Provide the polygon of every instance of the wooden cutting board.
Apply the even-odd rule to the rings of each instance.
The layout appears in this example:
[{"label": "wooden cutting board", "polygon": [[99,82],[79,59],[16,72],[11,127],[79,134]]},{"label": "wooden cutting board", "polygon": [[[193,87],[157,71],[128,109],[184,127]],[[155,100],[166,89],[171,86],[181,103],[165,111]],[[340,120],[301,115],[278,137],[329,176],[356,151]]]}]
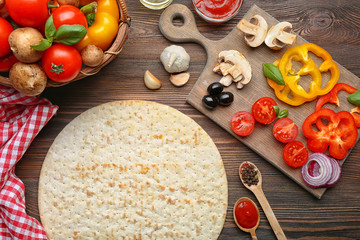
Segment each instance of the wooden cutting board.
[{"label": "wooden cutting board", "polygon": [[[245,42],[243,33],[235,27],[226,37],[218,41],[213,41],[206,38],[198,31],[193,13],[186,6],[179,4],[173,4],[166,9],[160,17],[159,26],[162,33],[169,40],[175,42],[195,42],[203,46],[207,53],[207,62],[204,69],[187,98],[187,102],[222,127],[240,141],[257,153],[316,197],[320,199],[326,190],[325,188],[310,188],[302,180],[300,168],[295,169],[288,166],[284,161],[282,157],[282,151],[285,144],[279,142],[272,136],[272,127],[274,123],[267,126],[256,123],[255,129],[253,133],[246,137],[240,137],[233,133],[230,127],[230,120],[234,113],[241,111],[247,111],[251,112],[251,107],[254,102],[261,97],[268,96],[276,100],[281,110],[288,109],[290,114],[287,116],[295,121],[299,128],[299,135],[297,139],[306,144],[306,139],[303,135],[301,129],[302,124],[307,116],[314,112],[316,101],[304,104],[298,107],[293,107],[286,104],[277,99],[272,89],[268,86],[262,70],[262,63],[271,63],[280,58],[289,47],[276,51],[269,49],[264,43],[260,47],[254,48],[248,47]],[[243,53],[250,63],[252,67],[253,77],[250,83],[240,90],[236,89],[234,84],[226,88],[226,91],[230,91],[234,94],[235,98],[234,102],[228,107],[218,107],[213,110],[209,110],[203,106],[202,101],[203,96],[207,94],[206,90],[209,84],[220,80],[221,76],[213,72],[212,70],[217,61],[217,56],[221,50],[235,49]],[[340,77],[339,82],[344,82],[359,89],[360,87],[360,79],[343,67],[338,64],[340,71]],[[279,22],[277,20],[260,8],[255,5],[245,14],[244,18],[248,20],[255,14],[259,14],[265,18],[270,27]],[[327,104],[326,107],[331,108],[336,111],[344,110],[348,110],[354,107],[345,100],[347,95],[343,91],[339,94],[341,102],[341,106],[337,107]],[[176,26],[172,23],[175,18],[179,18],[183,20],[183,26]],[[295,45],[301,45],[308,42],[299,36],[298,37]],[[342,165],[346,158],[341,161]],[[322,62],[318,59],[317,63]]]}]

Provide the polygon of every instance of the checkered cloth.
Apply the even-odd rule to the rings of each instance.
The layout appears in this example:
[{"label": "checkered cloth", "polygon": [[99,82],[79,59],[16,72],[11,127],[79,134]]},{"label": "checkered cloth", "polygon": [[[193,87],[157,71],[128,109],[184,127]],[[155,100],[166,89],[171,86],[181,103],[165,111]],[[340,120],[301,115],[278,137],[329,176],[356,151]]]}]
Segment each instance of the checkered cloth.
[{"label": "checkered cloth", "polygon": [[1,176],[0,181],[0,239],[47,239],[46,233],[40,223],[35,219],[27,215],[25,211],[25,205],[24,184],[15,174],[15,165],[23,155],[35,137],[43,127],[57,111],[58,107],[51,104],[48,100],[25,96],[11,88],[5,87],[0,85],[0,172]]}]

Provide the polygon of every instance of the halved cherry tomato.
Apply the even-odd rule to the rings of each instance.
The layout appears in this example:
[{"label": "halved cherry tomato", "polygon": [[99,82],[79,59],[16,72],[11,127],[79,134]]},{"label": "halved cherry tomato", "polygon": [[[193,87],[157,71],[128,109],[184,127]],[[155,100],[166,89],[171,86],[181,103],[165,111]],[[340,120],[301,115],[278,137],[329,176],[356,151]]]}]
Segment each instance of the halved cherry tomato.
[{"label": "halved cherry tomato", "polygon": [[255,124],[255,120],[251,113],[244,111],[240,111],[236,113],[235,113],[232,118],[231,121],[231,127],[234,132],[238,135],[241,136],[245,136],[249,135],[253,132]]},{"label": "halved cherry tomato", "polygon": [[3,18],[0,17],[0,57],[4,57],[10,53],[11,51],[10,46],[8,40],[8,38],[10,34],[13,30],[13,28],[9,22]]},{"label": "halved cherry tomato", "polygon": [[308,151],[302,142],[298,141],[293,141],[286,144],[283,150],[283,157],[286,163],[290,166],[296,168],[302,166],[308,161],[308,157],[309,155]]},{"label": "halved cherry tomato", "polygon": [[52,14],[54,24],[56,29],[57,29],[62,25],[71,25],[78,24],[82,25],[86,28],[88,28],[88,26],[86,18],[82,11],[76,7],[71,5],[63,5],[57,8],[56,8]]},{"label": "halved cherry tomato", "polygon": [[67,82],[73,80],[79,73],[81,69],[82,65],[82,60],[80,54],[74,47],[62,44],[54,44],[50,48],[46,50],[42,58],[42,66],[47,76],[51,79],[58,82]]},{"label": "halved cherry tomato", "polygon": [[278,104],[272,98],[268,97],[262,97],[255,102],[252,107],[252,113],[256,121],[263,124],[269,124],[275,120],[276,116],[275,110],[274,110],[273,106],[275,106]]},{"label": "halved cherry tomato", "polygon": [[289,118],[282,118],[278,120],[277,120],[274,125],[273,128],[273,134],[276,139],[281,142],[286,143],[294,141],[298,135],[298,128],[296,124]]}]

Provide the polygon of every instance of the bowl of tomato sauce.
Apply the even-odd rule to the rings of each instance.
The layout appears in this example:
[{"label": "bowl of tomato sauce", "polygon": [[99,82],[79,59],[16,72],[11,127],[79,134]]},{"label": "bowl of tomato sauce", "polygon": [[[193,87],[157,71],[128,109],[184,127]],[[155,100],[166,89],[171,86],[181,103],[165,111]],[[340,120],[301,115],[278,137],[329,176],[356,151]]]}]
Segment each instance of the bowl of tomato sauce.
[{"label": "bowl of tomato sauce", "polygon": [[243,0],[192,0],[193,6],[197,14],[203,19],[208,22],[215,23],[222,23],[228,21],[236,15],[240,9],[243,3]]}]

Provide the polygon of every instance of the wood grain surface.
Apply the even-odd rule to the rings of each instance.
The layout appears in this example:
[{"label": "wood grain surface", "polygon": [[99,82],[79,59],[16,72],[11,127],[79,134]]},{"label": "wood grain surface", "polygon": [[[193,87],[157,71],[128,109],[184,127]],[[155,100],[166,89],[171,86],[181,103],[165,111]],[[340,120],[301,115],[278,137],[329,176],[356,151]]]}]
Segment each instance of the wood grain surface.
[{"label": "wood grain surface", "polygon": [[[313,196],[215,123],[186,102],[186,98],[205,66],[207,59],[206,52],[200,45],[193,43],[182,44],[191,56],[190,81],[181,88],[174,87],[169,81],[169,74],[165,72],[159,60],[160,54],[164,48],[172,43],[163,37],[158,27],[159,16],[163,12],[146,9],[138,0],[127,0],[127,6],[132,19],[129,38],[125,44],[122,53],[110,64],[104,68],[96,75],[59,88],[48,88],[43,95],[60,107],[58,113],[37,136],[26,153],[17,165],[16,173],[25,184],[25,189],[27,213],[39,220],[37,197],[38,180],[42,163],[48,149],[56,136],[66,124],[82,112],[101,103],[117,100],[135,99],[150,100],[169,105],[190,116],[204,128],[212,138],[219,149],[223,159],[228,179],[229,189],[229,205],[225,225],[219,239],[250,239],[250,235],[237,228],[232,217],[233,205],[239,197],[249,197],[258,204],[254,195],[241,184],[238,174],[238,167],[243,160],[253,161],[261,171],[263,179],[263,190],[284,232],[288,239],[360,239],[360,145],[357,144],[343,166],[343,175],[338,184],[326,192],[320,200]],[[280,21],[288,21],[293,24],[295,32],[308,41],[313,42],[325,48],[337,62],[359,77],[360,73],[360,2],[356,0],[341,1],[309,0],[294,0],[280,1],[269,0],[265,1],[245,1],[241,10],[235,18],[226,23],[218,25],[210,24],[195,16],[196,23],[201,33],[210,40],[220,40],[232,30],[254,3]],[[261,208],[260,209],[261,221],[256,232],[258,239],[276,239],[274,234]],[[148,90],[143,83],[144,70],[149,70],[164,82],[162,88],[156,91]],[[186,5],[194,12],[189,0],[176,0],[172,2]]]},{"label": "wood grain surface", "polygon": [[[286,164],[283,159],[282,150],[285,144],[275,141],[272,132],[273,123],[268,125],[257,124],[252,134],[246,137],[238,137],[232,130],[230,126],[230,120],[232,115],[239,111],[250,111],[254,102],[261,97],[269,96],[276,100],[281,110],[286,109],[289,111],[288,117],[292,119],[300,128],[306,117],[314,112],[316,100],[296,107],[289,106],[277,99],[272,89],[268,84],[264,76],[262,68],[262,63],[271,63],[281,58],[285,51],[293,46],[287,46],[278,51],[271,50],[264,44],[256,48],[252,48],[247,45],[244,40],[244,35],[240,30],[235,27],[231,32],[222,39],[216,41],[212,41],[201,35],[197,28],[194,16],[186,5],[174,4],[164,11],[160,18],[159,27],[164,36],[170,40],[176,42],[195,42],[204,47],[207,53],[207,62],[199,78],[192,89],[187,99],[189,103],[257,153],[315,196],[319,198],[324,194],[327,188],[312,188],[307,186],[302,179],[301,172],[301,168],[294,169]],[[212,71],[217,61],[218,55],[221,51],[235,49],[241,52],[248,60],[252,67],[252,79],[250,83],[240,90],[236,88],[235,84],[226,87],[224,91],[229,91],[233,93],[235,97],[233,104],[229,107],[219,107],[214,110],[207,109],[202,103],[203,96],[207,95],[207,88],[211,83],[219,81],[221,77]],[[254,4],[243,17],[245,19],[249,21],[251,17],[257,14],[264,17],[270,28],[279,22],[262,9]],[[337,82],[343,82],[360,89],[360,79],[355,75],[343,67],[339,66],[341,79]],[[348,110],[354,108],[346,100],[338,107],[334,106],[335,111]],[[176,16],[184,19],[184,24],[180,27],[173,25],[172,20]],[[302,37],[298,36],[294,46],[298,46],[307,43]],[[297,139],[306,144],[306,140],[301,130]],[[324,60],[314,58],[318,67]],[[323,88],[328,77],[323,74]],[[312,78],[304,75],[300,81],[307,77],[311,82]],[[345,157],[341,162],[342,165],[346,159]]]}]

